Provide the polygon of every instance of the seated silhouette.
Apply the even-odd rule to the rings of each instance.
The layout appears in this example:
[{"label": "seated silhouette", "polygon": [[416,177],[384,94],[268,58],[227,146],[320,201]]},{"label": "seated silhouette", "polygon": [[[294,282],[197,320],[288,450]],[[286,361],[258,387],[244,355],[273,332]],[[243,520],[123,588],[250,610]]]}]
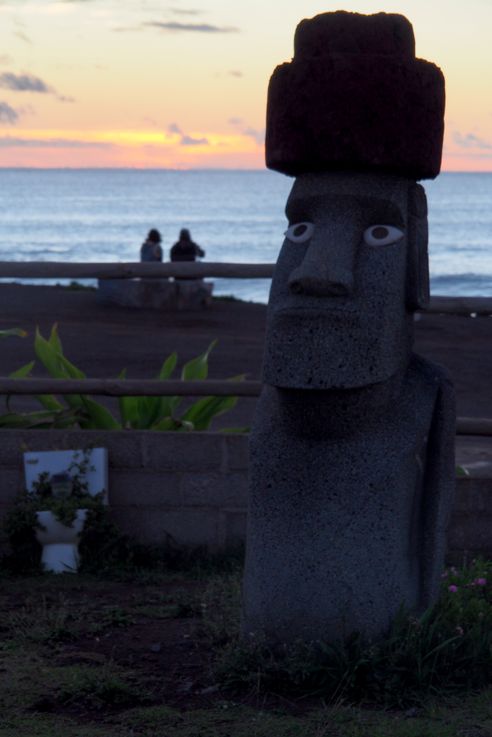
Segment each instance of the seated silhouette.
[{"label": "seated silhouette", "polygon": [[[205,251],[192,241],[190,233],[188,229],[183,229],[180,231],[179,240],[172,247],[170,253],[170,260],[176,262],[191,261],[195,261],[197,257],[205,257]],[[196,277],[176,277],[180,280],[198,278]]]},{"label": "seated silhouette", "polygon": [[155,229],[151,229],[149,232],[145,241],[142,245],[140,251],[140,258],[141,262],[162,262],[163,256],[162,248],[160,244],[162,239],[159,231]]}]

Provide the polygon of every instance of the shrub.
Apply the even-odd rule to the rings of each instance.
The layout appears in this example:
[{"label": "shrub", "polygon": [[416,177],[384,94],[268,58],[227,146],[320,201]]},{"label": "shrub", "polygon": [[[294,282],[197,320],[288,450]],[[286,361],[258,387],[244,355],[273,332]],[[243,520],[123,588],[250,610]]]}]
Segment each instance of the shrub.
[{"label": "shrub", "polygon": [[[167,396],[147,397],[124,396],[119,399],[119,420],[107,408],[86,395],[65,395],[61,400],[52,395],[44,395],[35,397],[44,409],[27,413],[10,412],[10,401],[7,397],[7,413],[0,416],[0,428],[73,428],[114,430],[129,429],[165,431],[206,431],[214,418],[232,409],[238,403],[235,396],[209,396],[198,399],[178,417],[177,412],[182,396]],[[85,374],[65,357],[57,329],[55,324],[51,330],[49,338],[45,339],[37,328],[34,343],[35,355],[51,376],[56,379],[85,379]],[[208,358],[217,341],[213,341],[205,352],[185,364],[181,372],[181,381],[205,380],[208,375]],[[156,379],[166,380],[171,378],[177,363],[177,353],[172,353],[163,363]],[[27,378],[31,373],[36,361],[32,361],[11,374],[11,378]],[[126,379],[126,369],[119,373],[118,379]],[[241,380],[245,376],[237,376],[230,380]]]}]

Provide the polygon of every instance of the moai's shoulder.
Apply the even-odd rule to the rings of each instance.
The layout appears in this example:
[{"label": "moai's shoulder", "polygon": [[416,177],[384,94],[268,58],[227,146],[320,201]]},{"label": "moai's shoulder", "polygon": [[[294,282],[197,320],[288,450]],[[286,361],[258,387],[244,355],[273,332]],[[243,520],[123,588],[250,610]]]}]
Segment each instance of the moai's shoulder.
[{"label": "moai's shoulder", "polygon": [[453,383],[449,372],[446,368],[427,359],[417,354],[413,353],[410,361],[409,370],[414,376],[419,378],[424,384],[428,384],[438,389],[442,392],[446,393],[450,392],[454,394]]},{"label": "moai's shoulder", "polygon": [[412,354],[409,369],[410,382],[418,391],[419,396],[418,403],[422,402],[428,406],[430,401],[433,406],[433,416],[446,426],[454,428],[455,418],[455,393],[453,384],[450,374],[444,367],[416,354]]}]

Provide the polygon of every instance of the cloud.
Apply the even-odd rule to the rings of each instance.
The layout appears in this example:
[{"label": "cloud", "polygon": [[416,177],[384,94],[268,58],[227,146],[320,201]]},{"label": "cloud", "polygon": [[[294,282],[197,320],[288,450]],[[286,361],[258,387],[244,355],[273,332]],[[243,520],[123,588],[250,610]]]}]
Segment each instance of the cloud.
[{"label": "cloud", "polygon": [[180,136],[180,145],[186,146],[207,145],[209,144],[208,138],[204,137],[194,137],[184,133],[180,127],[175,123],[171,123],[168,127],[168,132]]},{"label": "cloud", "polygon": [[143,116],[142,120],[143,120],[144,123],[153,127],[158,128],[160,127],[160,123],[155,119],[149,116]]},{"label": "cloud", "polygon": [[235,33],[239,32],[239,28],[233,27],[219,26],[202,23],[198,24],[188,23],[151,21],[144,23],[143,26],[157,28],[158,30],[174,32],[187,32],[212,34],[223,33]]},{"label": "cloud", "polygon": [[231,117],[228,121],[231,125],[238,129],[241,134],[245,136],[253,139],[257,144],[262,145],[265,139],[265,130],[258,130],[250,126],[245,126],[245,122],[241,118],[237,117]]},{"label": "cloud", "polygon": [[40,94],[53,94],[59,102],[66,103],[72,103],[76,101],[73,97],[57,93],[55,89],[38,77],[30,74],[16,74],[9,72],[0,73],[0,88],[3,88],[18,92],[32,92]]},{"label": "cloud", "polygon": [[237,70],[231,70],[227,73],[231,76],[239,78],[243,77],[243,73],[241,71]]},{"label": "cloud", "polygon": [[26,43],[31,44],[33,43],[31,39],[28,37],[26,33],[21,30],[14,31],[14,35]]},{"label": "cloud", "polygon": [[4,102],[0,102],[0,123],[15,124],[18,120],[20,116],[18,111],[11,107],[8,103]]},{"label": "cloud", "polygon": [[10,63],[11,59],[8,54],[0,54],[0,65],[5,65],[9,63]]},{"label": "cloud", "polygon": [[474,160],[478,161],[489,160],[489,158],[492,162],[492,150],[474,151],[461,151],[457,152],[448,150],[445,147],[444,154],[446,155],[451,159],[463,159],[469,161]]},{"label": "cloud", "polygon": [[168,9],[171,13],[179,15],[195,16],[200,15],[202,11],[194,9],[184,9],[173,7],[169,7]]},{"label": "cloud", "polygon": [[243,135],[251,138],[260,145],[264,143],[265,137],[265,130],[259,131],[251,127],[248,127],[242,131]]},{"label": "cloud", "polygon": [[100,142],[80,141],[68,139],[26,139],[7,136],[5,137],[0,137],[0,148],[11,148],[15,147],[34,148],[71,148],[75,149],[86,148],[113,148],[113,143]]},{"label": "cloud", "polygon": [[180,144],[184,146],[207,145],[208,145],[209,141],[206,137],[199,138],[195,138],[191,136],[187,135],[182,135],[181,138]]},{"label": "cloud", "polygon": [[26,91],[47,94],[53,93],[53,89],[47,85],[44,81],[39,78],[32,75],[26,74],[17,75],[9,72],[0,73],[0,87],[16,91]]},{"label": "cloud", "polygon": [[473,148],[487,151],[492,149],[492,144],[485,140],[479,137],[472,133],[469,133],[464,135],[459,132],[455,132],[453,135],[453,140],[459,147],[467,149]]}]

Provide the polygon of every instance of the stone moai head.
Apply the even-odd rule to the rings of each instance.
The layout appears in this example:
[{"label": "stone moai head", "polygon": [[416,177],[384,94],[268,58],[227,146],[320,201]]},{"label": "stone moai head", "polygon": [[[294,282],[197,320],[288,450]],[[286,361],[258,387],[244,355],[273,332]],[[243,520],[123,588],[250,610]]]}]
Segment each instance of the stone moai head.
[{"label": "stone moai head", "polygon": [[304,389],[351,389],[385,381],[406,366],[411,351],[413,311],[425,305],[429,295],[427,244],[427,209],[425,191],[415,180],[434,177],[439,173],[443,137],[444,79],[437,66],[415,58],[413,28],[403,16],[383,13],[367,16],[339,11],[302,21],[296,30],[294,59],[273,71],[268,94],[266,150],[267,167],[297,177],[285,208],[289,223],[270,291],[263,381],[276,387]]}]

